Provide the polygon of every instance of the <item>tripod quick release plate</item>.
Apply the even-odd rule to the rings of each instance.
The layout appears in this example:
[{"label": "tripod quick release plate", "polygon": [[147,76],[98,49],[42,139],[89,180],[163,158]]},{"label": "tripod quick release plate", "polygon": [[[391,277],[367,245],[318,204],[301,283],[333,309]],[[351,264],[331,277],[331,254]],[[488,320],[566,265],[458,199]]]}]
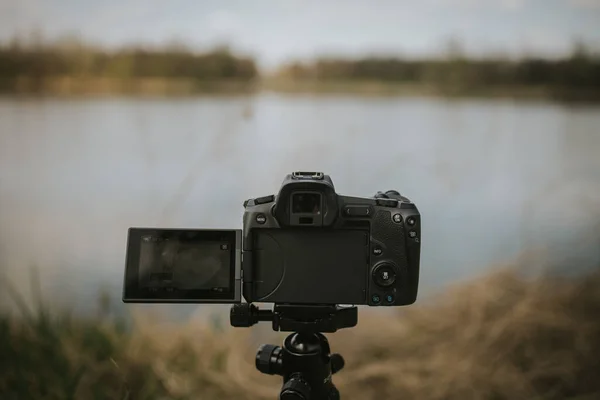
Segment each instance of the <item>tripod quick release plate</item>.
[{"label": "tripod quick release plate", "polygon": [[276,304],[272,310],[261,310],[255,305],[247,303],[233,305],[230,312],[230,322],[233,327],[250,327],[261,321],[272,321],[273,330],[285,332],[314,332],[333,333],[340,329],[352,327],[356,326],[358,319],[358,310],[356,306],[348,307],[335,306],[328,305],[324,306],[318,305],[280,305]]}]

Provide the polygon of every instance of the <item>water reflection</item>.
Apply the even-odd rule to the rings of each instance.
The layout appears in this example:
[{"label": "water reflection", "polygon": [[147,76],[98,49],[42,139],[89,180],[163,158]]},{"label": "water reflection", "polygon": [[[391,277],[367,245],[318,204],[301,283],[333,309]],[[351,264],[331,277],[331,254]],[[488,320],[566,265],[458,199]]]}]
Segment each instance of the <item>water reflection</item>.
[{"label": "water reflection", "polygon": [[[30,264],[40,265],[44,289],[58,299],[95,299],[97,287],[106,286],[114,297],[119,298],[127,227],[132,226],[205,227],[241,227],[242,200],[276,191],[286,173],[295,170],[323,170],[332,176],[339,193],[369,197],[378,190],[397,189],[417,203],[423,215],[422,287],[429,290],[480,271],[530,248],[543,246],[559,249],[561,255],[578,254],[590,263],[600,260],[597,254],[600,158],[599,109],[575,109],[544,103],[515,103],[507,101],[449,101],[430,99],[286,96],[265,94],[256,97],[240,98],[37,100],[0,100],[0,257],[4,271],[24,288]],[[574,237],[586,238],[573,247]]]}]

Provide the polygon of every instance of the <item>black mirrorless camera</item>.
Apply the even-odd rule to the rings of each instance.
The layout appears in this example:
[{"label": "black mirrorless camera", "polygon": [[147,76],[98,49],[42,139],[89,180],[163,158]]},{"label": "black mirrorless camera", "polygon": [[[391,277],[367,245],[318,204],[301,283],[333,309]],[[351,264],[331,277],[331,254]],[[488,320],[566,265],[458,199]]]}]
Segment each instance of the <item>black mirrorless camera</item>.
[{"label": "black mirrorless camera", "polygon": [[[357,305],[382,306],[398,306],[411,304],[416,300],[419,275],[421,220],[415,204],[395,191],[379,192],[372,198],[350,197],[336,194],[331,178],[323,173],[297,172],[287,176],[277,194],[244,201],[243,230],[197,230],[129,228],[123,302],[198,303],[234,303],[230,315],[231,326],[248,327],[260,321],[272,321],[274,330],[292,332],[284,341],[283,346],[261,345],[256,356],[256,368],[263,373],[283,376],[279,400],[340,400],[340,395],[331,377],[344,366],[343,356],[330,353],[329,342],[322,333],[355,326],[357,322]],[[273,310],[260,310],[253,302],[274,303]],[[241,303],[242,294],[247,303]]]},{"label": "black mirrorless camera", "polygon": [[241,303],[242,294],[247,303],[260,302],[281,305],[340,305],[399,306],[411,304],[416,300],[419,276],[421,221],[416,205],[396,191],[379,192],[372,198],[342,196],[336,193],[331,177],[322,173],[296,172],[286,176],[278,194],[255,198],[244,202],[243,230],[206,230],[129,228],[123,302],[198,303]]}]

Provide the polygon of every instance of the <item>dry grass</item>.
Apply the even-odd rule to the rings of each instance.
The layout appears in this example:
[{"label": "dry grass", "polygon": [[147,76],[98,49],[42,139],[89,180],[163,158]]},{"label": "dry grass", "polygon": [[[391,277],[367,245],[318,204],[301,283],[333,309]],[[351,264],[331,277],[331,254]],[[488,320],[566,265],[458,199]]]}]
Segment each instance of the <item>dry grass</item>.
[{"label": "dry grass", "polygon": [[[600,274],[568,279],[548,278],[526,281],[512,271],[503,271],[461,286],[431,302],[403,309],[393,315],[361,312],[358,327],[329,335],[333,350],[346,356],[346,368],[333,379],[345,399],[600,399]],[[192,322],[182,325],[150,323],[138,320],[131,332],[120,329],[118,323],[53,317],[41,311],[36,316],[18,320],[3,318],[0,322],[0,399],[42,398],[47,399],[276,399],[281,384],[280,378],[261,375],[253,366],[256,345],[249,329],[228,329],[221,331],[207,325]],[[260,341],[268,342],[283,335],[274,333]]]}]

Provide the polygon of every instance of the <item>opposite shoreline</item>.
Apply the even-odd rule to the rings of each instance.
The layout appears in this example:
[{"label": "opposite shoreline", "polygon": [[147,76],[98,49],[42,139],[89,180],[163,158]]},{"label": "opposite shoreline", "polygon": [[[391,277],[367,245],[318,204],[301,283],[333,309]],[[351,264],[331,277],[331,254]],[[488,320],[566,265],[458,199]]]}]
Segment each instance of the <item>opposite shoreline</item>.
[{"label": "opposite shoreline", "polygon": [[476,87],[446,86],[429,85],[420,83],[393,83],[377,81],[356,81],[340,80],[336,81],[276,79],[198,81],[193,79],[147,78],[120,79],[100,77],[58,77],[46,78],[41,80],[24,77],[14,80],[0,81],[0,96],[86,96],[112,96],[116,95],[164,97],[239,95],[253,95],[265,92],[306,95],[339,95],[381,97],[420,97],[453,98],[509,99],[520,100],[544,100],[569,103],[600,103],[600,93],[590,88],[558,87],[539,85],[503,85]]}]

